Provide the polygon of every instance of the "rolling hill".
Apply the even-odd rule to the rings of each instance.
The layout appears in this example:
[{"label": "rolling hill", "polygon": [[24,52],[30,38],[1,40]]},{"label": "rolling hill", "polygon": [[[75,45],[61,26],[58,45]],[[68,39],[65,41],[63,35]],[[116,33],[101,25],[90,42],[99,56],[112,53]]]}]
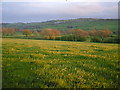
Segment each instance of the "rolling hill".
[{"label": "rolling hill", "polygon": [[62,30],[77,29],[82,29],[86,31],[93,29],[99,30],[102,29],[109,29],[113,31],[117,31],[118,29],[118,20],[116,19],[104,19],[88,18],[79,18],[77,19],[61,20],[54,20],[43,22],[39,22],[23,23],[2,23],[2,26],[5,27],[10,28],[8,27],[13,27],[17,29],[25,29],[38,30],[48,28]]}]

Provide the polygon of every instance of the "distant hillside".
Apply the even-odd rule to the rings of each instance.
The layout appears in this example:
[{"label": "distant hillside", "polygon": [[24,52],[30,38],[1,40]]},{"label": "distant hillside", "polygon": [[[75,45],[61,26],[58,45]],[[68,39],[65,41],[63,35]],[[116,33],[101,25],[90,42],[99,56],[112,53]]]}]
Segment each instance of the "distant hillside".
[{"label": "distant hillside", "polygon": [[62,20],[55,20],[43,22],[39,22],[25,23],[5,23],[1,24],[4,26],[2,27],[8,27],[6,28],[13,27],[17,29],[27,29],[38,30],[48,28],[56,29],[61,30],[77,29],[82,29],[88,31],[86,30],[97,29],[97,30],[104,29],[109,29],[113,31],[117,31],[118,29],[118,20],[116,19],[102,19],[86,18],[81,18],[79,19]]}]

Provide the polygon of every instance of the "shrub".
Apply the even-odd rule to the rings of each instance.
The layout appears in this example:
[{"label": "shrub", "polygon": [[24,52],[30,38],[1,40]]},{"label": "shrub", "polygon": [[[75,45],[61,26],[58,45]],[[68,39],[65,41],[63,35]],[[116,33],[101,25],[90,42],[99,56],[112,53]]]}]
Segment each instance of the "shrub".
[{"label": "shrub", "polygon": [[82,41],[80,42],[86,41],[87,38],[85,37],[79,37],[78,36],[77,41]]},{"label": "shrub", "polygon": [[67,36],[63,36],[62,35],[61,40],[66,41],[73,41],[74,40],[72,35],[65,35]]},{"label": "shrub", "polygon": [[57,37],[56,40],[69,41],[86,41],[86,37],[76,37],[73,35],[67,35],[65,36]]},{"label": "shrub", "polygon": [[104,43],[120,43],[120,39],[117,35],[116,37],[111,37],[104,39]]},{"label": "shrub", "polygon": [[98,37],[95,37],[91,38],[90,42],[102,42],[102,39]]},{"label": "shrub", "polygon": [[44,36],[44,39],[50,39],[50,37],[48,36]]}]

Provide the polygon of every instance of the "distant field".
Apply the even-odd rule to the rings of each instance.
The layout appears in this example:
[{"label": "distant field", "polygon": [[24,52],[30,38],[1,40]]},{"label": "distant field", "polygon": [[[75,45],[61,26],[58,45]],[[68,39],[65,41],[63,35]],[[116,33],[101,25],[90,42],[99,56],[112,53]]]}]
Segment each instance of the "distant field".
[{"label": "distant field", "polygon": [[21,39],[7,38],[3,38],[2,45],[3,45],[2,50],[3,48],[2,55],[2,60],[3,70],[2,68],[3,76],[3,88],[9,88],[7,87],[14,88],[62,88],[66,87],[66,88],[70,87],[85,88],[118,88],[118,68],[119,70],[118,63],[118,44],[110,44],[96,43],[78,42],[60,41],[40,40]]},{"label": "distant field", "polygon": [[105,29],[110,29],[112,31],[117,31],[118,29],[118,20],[116,19],[92,19],[86,18],[84,19],[78,19],[62,20],[55,20],[44,22],[28,23],[10,23],[4,24],[6,23],[1,24],[4,26],[2,27],[8,27],[6,28],[13,27],[17,29],[25,29],[38,30],[43,29],[43,30],[47,28],[55,29],[63,31],[62,30],[78,29],[82,29],[86,31],[94,29],[98,30]]}]

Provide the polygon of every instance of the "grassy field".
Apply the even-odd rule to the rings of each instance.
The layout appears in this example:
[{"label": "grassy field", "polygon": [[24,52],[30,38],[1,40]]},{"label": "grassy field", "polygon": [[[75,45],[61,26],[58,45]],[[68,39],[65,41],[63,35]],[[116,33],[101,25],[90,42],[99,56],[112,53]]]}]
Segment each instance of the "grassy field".
[{"label": "grassy field", "polygon": [[[55,20],[42,23],[43,22],[39,23],[41,22],[36,23],[38,22],[34,23],[12,23],[2,24],[3,27],[8,27],[6,28],[13,27],[17,29],[27,29],[38,30],[43,29],[43,30],[47,28],[56,29],[61,31],[63,30],[78,29],[82,29],[86,31],[94,29],[98,30],[105,29],[110,29],[112,31],[117,31],[118,29],[118,20],[116,19],[101,19],[95,20],[97,19],[90,19],[86,18],[84,19],[80,19],[64,20]],[[61,23],[56,23],[59,22]]]},{"label": "grassy field", "polygon": [[7,87],[13,88],[11,87],[18,88],[68,88],[72,87],[77,88],[118,88],[118,68],[119,70],[118,63],[118,44],[110,44],[96,43],[78,42],[60,41],[40,40],[35,40],[8,38],[3,38],[2,45],[3,45],[2,50],[2,60],[3,69],[2,67],[3,75],[3,88],[9,88]]}]

